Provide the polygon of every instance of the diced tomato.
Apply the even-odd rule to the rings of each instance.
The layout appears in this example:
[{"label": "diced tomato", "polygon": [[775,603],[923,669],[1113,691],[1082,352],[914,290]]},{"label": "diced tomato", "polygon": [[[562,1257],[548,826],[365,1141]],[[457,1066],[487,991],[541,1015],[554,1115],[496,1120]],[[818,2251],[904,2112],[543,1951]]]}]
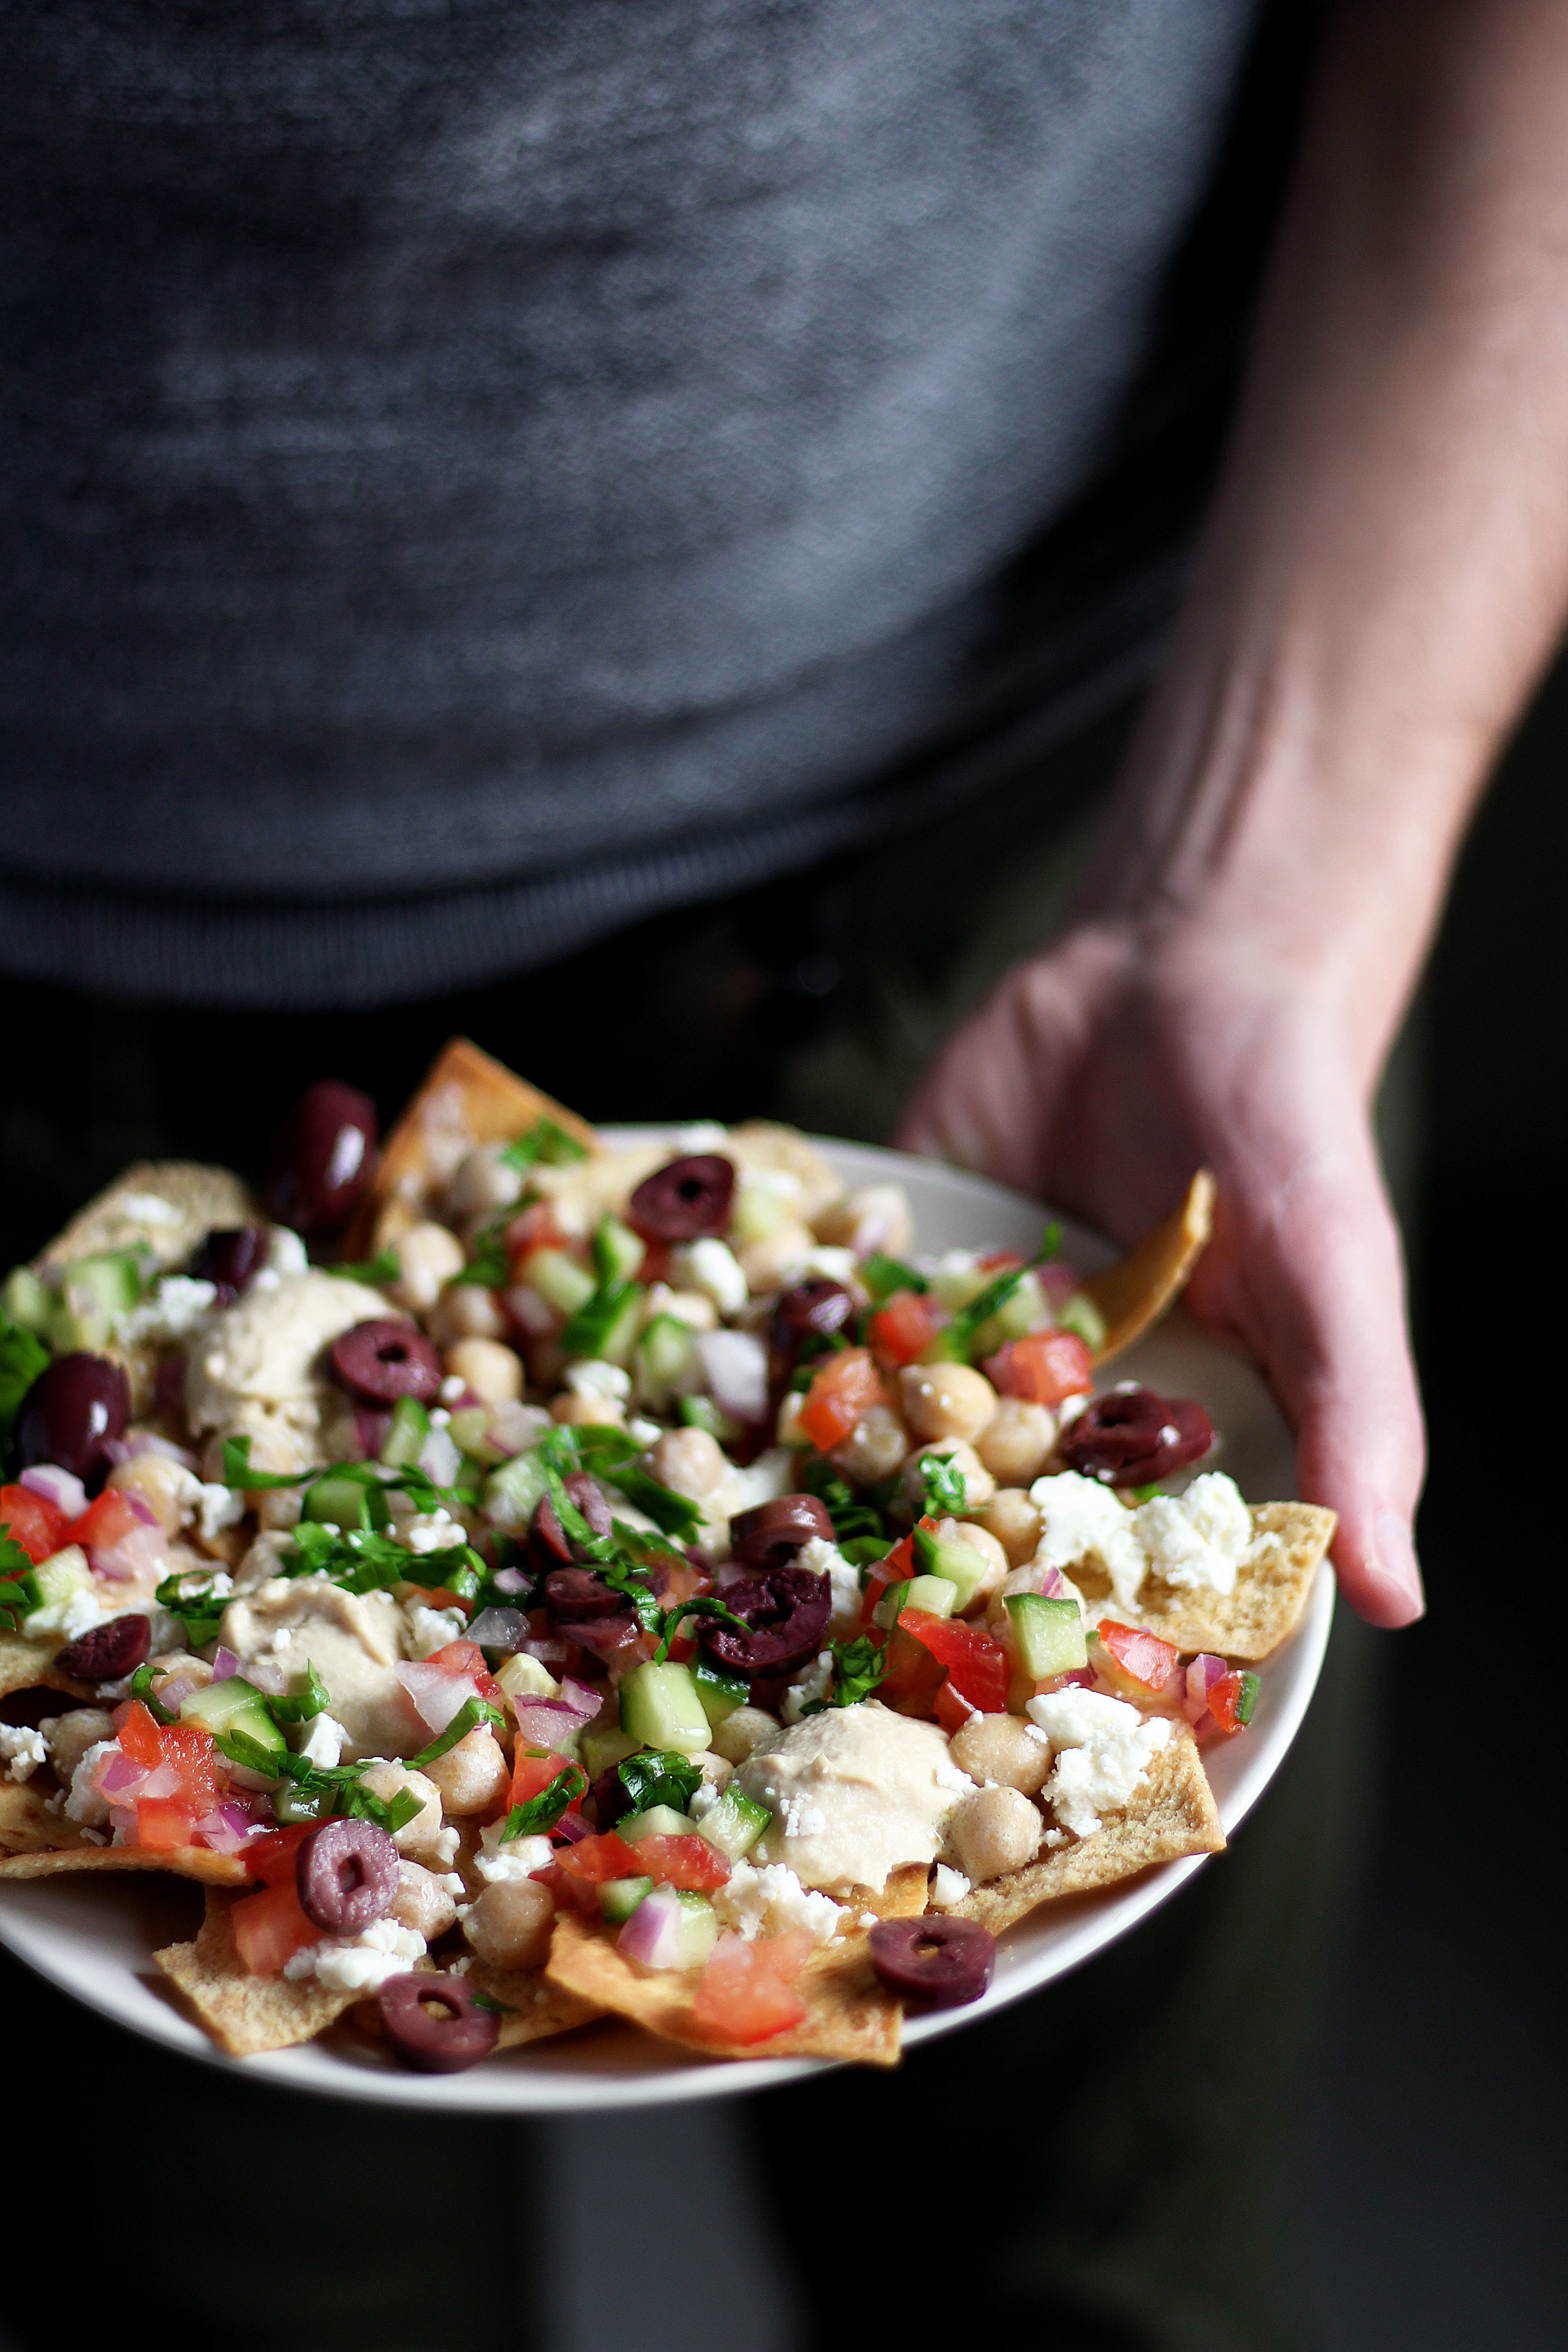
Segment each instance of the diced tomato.
[{"label": "diced tomato", "polygon": [[870,1406],[887,1403],[887,1394],[868,1349],[851,1348],[827,1358],[816,1373],[798,1416],[800,1427],[820,1451],[827,1454],[851,1433]]},{"label": "diced tomato", "polygon": [[935,1702],[935,1718],[940,1726],[951,1738],[973,1720],[978,1710],[964,1701],[954,1689],[950,1680],[945,1680],[938,1690]]},{"label": "diced tomato", "polygon": [[192,1826],[195,1816],[187,1806],[176,1797],[136,1800],[136,1843],[144,1847],[163,1850],[188,1847],[192,1843]]},{"label": "diced tomato", "polygon": [[112,1717],[123,1753],[148,1770],[155,1768],[163,1759],[163,1749],[158,1727],[149,1709],[140,1700],[123,1702],[114,1712]]},{"label": "diced tomato", "polygon": [[795,1930],[785,1934],[755,1940],[752,1948],[758,1959],[784,1983],[793,1984],[799,1977],[814,1948],[814,1938],[805,1930]]},{"label": "diced tomato", "polygon": [[280,1883],[268,1885],[235,1902],[227,1914],[241,1959],[248,1972],[259,1976],[277,1976],[293,1953],[321,1939],[321,1930],[308,1918],[300,1904],[296,1885],[291,1875]]},{"label": "diced tomato", "polygon": [[1024,1266],[1025,1261],[1017,1253],[1003,1249],[995,1249],[980,1255],[975,1261],[976,1270],[993,1276]]},{"label": "diced tomato", "polygon": [[571,1760],[553,1751],[535,1752],[520,1742],[515,1757],[509,1805],[525,1804],[547,1790],[563,1772],[572,1769]]},{"label": "diced tomato", "polygon": [[731,1873],[729,1858],[699,1834],[651,1836],[637,1841],[631,1849],[634,1855],[633,1873],[654,1877],[655,1882],[688,1891],[706,1893],[724,1884]]},{"label": "diced tomato", "polygon": [[[469,1677],[479,1697],[505,1711],[505,1696],[489,1670],[479,1644],[457,1639],[432,1654],[425,1663]],[[451,1596],[443,1594],[438,1601],[433,1596],[430,1606],[452,1606]]]},{"label": "diced tomato", "polygon": [[616,1878],[646,1874],[637,1858],[641,1848],[627,1843],[612,1831],[584,1839],[569,1848],[561,1848],[556,1860],[564,1876],[588,1885],[596,1885]]},{"label": "diced tomato", "polygon": [[1091,1658],[1100,1675],[1128,1696],[1148,1698],[1163,1691],[1178,1660],[1177,1647],[1143,1629],[1129,1627],[1107,1617],[1098,1626],[1098,1648],[1091,1651]]},{"label": "diced tomato", "polygon": [[916,1292],[896,1292],[870,1318],[867,1335],[877,1356],[898,1366],[917,1362],[935,1337],[940,1325],[928,1299]]},{"label": "diced tomato", "polygon": [[252,1839],[240,1851],[240,1856],[257,1880],[268,1886],[295,1883],[299,1848],[317,1825],[312,1822],[291,1824]]},{"label": "diced tomato", "polygon": [[881,1703],[900,1714],[928,1719],[934,1714],[937,1696],[945,1678],[945,1670],[927,1648],[901,1625],[894,1629],[886,1644],[887,1667],[873,1695]]},{"label": "diced tomato", "polygon": [[132,1507],[127,1497],[116,1489],[106,1489],[68,1528],[67,1541],[86,1547],[110,1548],[147,1525]]},{"label": "diced tomato", "polygon": [[899,1629],[910,1634],[947,1669],[949,1682],[956,1695],[983,1714],[1005,1712],[1011,1665],[1005,1647],[982,1626],[906,1608],[899,1617]]},{"label": "diced tomato", "polygon": [[45,1497],[19,1485],[0,1486],[0,1527],[7,1530],[35,1565],[50,1557],[69,1540],[69,1515]]},{"label": "diced tomato", "polygon": [[693,1998],[693,2014],[700,2030],[716,2041],[748,2045],[765,2041],[799,2024],[805,2015],[805,2001],[765,1956],[764,1943],[748,1943],[737,1934],[722,1933],[705,1966]]},{"label": "diced tomato", "polygon": [[547,1201],[537,1201],[526,1206],[506,1229],[506,1245],[515,1266],[531,1252],[542,1247],[559,1248],[564,1246],[570,1238],[560,1227],[555,1218],[552,1205]]},{"label": "diced tomato", "polygon": [[1207,1693],[1209,1708],[1219,1732],[1227,1738],[1245,1729],[1250,1720],[1258,1688],[1258,1677],[1254,1674],[1233,1670],[1211,1685]]},{"label": "diced tomato", "polygon": [[[868,1627],[873,1622],[875,1612],[890,1587],[913,1577],[913,1532],[892,1547],[868,1579],[861,1607],[861,1622]],[[929,1530],[933,1530],[938,1523],[927,1516],[919,1524]]]},{"label": "diced tomato", "polygon": [[1086,1392],[1092,1388],[1092,1362],[1088,1346],[1077,1332],[1052,1328],[1009,1341],[984,1363],[985,1373],[999,1392],[1055,1407],[1071,1395]]}]

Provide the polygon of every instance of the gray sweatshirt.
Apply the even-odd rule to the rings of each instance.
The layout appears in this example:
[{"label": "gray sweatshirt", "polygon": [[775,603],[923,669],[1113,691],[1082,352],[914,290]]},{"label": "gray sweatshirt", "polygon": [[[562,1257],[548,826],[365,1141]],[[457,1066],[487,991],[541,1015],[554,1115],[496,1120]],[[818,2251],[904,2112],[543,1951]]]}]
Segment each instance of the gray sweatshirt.
[{"label": "gray sweatshirt", "polygon": [[387,1003],[528,968],[656,908],[713,897],[908,824],[1031,751],[1138,673],[1171,597],[1199,471],[1175,447],[1193,386],[1152,373],[1176,256],[1211,183],[1258,0],[48,0],[0,24],[0,967],[106,992],[266,1006]]}]

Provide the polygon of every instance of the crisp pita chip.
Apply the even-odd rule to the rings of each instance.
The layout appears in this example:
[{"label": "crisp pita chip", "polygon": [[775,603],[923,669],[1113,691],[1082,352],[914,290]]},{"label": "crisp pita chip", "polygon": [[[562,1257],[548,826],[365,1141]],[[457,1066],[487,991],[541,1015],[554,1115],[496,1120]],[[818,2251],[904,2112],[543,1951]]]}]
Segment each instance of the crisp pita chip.
[{"label": "crisp pita chip", "polygon": [[1147,1780],[1123,1811],[1103,1817],[1102,1828],[1087,1839],[1073,1841],[1018,1872],[978,1888],[952,1908],[954,1915],[974,1919],[997,1936],[1047,1902],[1110,1886],[1155,1864],[1190,1854],[1222,1851],[1227,1842],[1194,1739],[1184,1727],[1152,1762]]},{"label": "crisp pita chip", "polygon": [[920,1916],[925,1910],[930,1877],[928,1866],[916,1864],[892,1870],[880,1893],[856,1886],[842,1900],[853,1917],[870,1913],[884,1919]]},{"label": "crisp pita chip", "polygon": [[195,1941],[162,1948],[153,1955],[157,1964],[184,1994],[203,2025],[229,2054],[243,2056],[295,2046],[313,2039],[362,1997],[358,1990],[338,1991],[310,1979],[298,1981],[249,1974],[240,1961],[229,1916],[232,1898],[208,1891],[205,1921]]},{"label": "crisp pita chip", "polygon": [[1102,1316],[1106,1328],[1104,1343],[1093,1360],[1100,1365],[1131,1345],[1163,1315],[1184,1286],[1211,1234],[1215,1191],[1213,1174],[1202,1170],[1193,1179],[1182,1204],[1119,1262],[1085,1279],[1081,1286]]},{"label": "crisp pita chip", "polygon": [[497,2050],[503,2050],[570,2031],[598,2019],[604,2012],[601,2007],[550,1981],[542,1970],[508,1971],[492,1969],[475,1958],[467,1973],[472,1990],[503,2005]]},{"label": "crisp pita chip", "polygon": [[402,1226],[421,1215],[433,1193],[446,1186],[468,1151],[479,1143],[515,1139],[544,1116],[593,1152],[600,1149],[595,1130],[582,1118],[521,1079],[460,1036],[447,1042],[387,1139],[374,1181],[350,1224],[342,1246],[346,1258],[365,1256],[381,1228],[384,1213],[400,1211]]},{"label": "crisp pita chip", "polygon": [[[256,1222],[261,1212],[243,1180],[223,1168],[178,1161],[134,1164],[76,1215],[37,1261],[38,1270],[60,1267],[82,1256],[139,1246],[148,1250],[161,1268],[183,1264],[212,1228],[231,1228]],[[162,1202],[174,1215],[147,1214],[146,1202]]]},{"label": "crisp pita chip", "polygon": [[0,1632],[0,1699],[18,1691],[41,1687],[54,1690],[83,1701],[90,1702],[97,1696],[94,1687],[76,1681],[58,1671],[52,1662],[65,1643],[64,1635],[49,1635],[37,1641],[11,1632]]},{"label": "crisp pita chip", "polygon": [[1234,1591],[1228,1596],[1206,1590],[1176,1589],[1151,1578],[1138,1596],[1138,1622],[1185,1652],[1205,1651],[1245,1662],[1267,1658],[1294,1630],[1302,1614],[1337,1523],[1332,1510],[1299,1503],[1275,1503],[1253,1509],[1253,1527],[1261,1542],[1258,1554],[1241,1567]]},{"label": "crisp pita chip", "polygon": [[552,1983],[598,2008],[626,2017],[658,2036],[704,2055],[719,2058],[813,2056],[890,2066],[899,2060],[901,2009],[876,1978],[866,1937],[858,1934],[820,1948],[808,1959],[796,1985],[808,2011],[799,2026],[759,2043],[741,2044],[715,2041],[700,2030],[692,2012],[697,1973],[647,1970],[625,1958],[616,1946],[614,1929],[568,1912],[558,1915],[546,1974]]},{"label": "crisp pita chip", "polygon": [[160,1870],[214,1885],[244,1885],[252,1875],[240,1858],[200,1847],[159,1849],[93,1843],[80,1825],[50,1809],[30,1784],[0,1783],[0,1879],[46,1876],[74,1870]]}]

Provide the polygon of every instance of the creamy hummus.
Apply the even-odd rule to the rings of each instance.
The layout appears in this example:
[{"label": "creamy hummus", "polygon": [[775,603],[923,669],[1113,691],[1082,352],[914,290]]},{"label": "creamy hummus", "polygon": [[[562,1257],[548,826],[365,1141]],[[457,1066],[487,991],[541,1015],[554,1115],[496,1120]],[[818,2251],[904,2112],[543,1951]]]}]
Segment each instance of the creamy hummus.
[{"label": "creamy hummus", "polygon": [[755,1865],[784,1864],[805,1886],[844,1892],[857,1885],[879,1893],[892,1870],[910,1864],[930,1864],[942,1846],[946,1822],[959,1799],[974,1786],[952,1762],[947,1738],[937,1726],[898,1715],[873,1700],[809,1717],[741,1765],[734,1779],[746,1796],[773,1809],[775,1822],[747,1859]]},{"label": "creamy hummus", "polygon": [[322,1578],[304,1578],[286,1582],[279,1579],[229,1604],[221,1622],[221,1640],[243,1660],[274,1663],[291,1677],[312,1664],[330,1693],[331,1716],[347,1732],[344,1761],[419,1748],[429,1736],[393,1669],[403,1654],[404,1621],[401,1609],[382,1600],[351,1595]]},{"label": "creamy hummus", "polygon": [[258,1441],[252,1456],[258,1467],[292,1468],[312,1459],[324,1406],[337,1398],[325,1372],[324,1351],[332,1340],[358,1324],[393,1312],[380,1293],[361,1283],[309,1269],[280,1276],[274,1286],[255,1288],[215,1318],[192,1348],[186,1374],[185,1401],[192,1431],[217,1430],[226,1433],[250,1433]]}]

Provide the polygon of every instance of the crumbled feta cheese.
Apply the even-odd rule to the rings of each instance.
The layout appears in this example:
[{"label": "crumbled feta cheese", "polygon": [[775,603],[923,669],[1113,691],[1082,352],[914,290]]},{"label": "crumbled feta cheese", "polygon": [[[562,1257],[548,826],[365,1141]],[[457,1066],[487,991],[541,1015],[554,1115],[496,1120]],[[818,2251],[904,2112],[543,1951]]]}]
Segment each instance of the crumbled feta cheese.
[{"label": "crumbled feta cheese", "polygon": [[499,1834],[505,1825],[503,1822],[489,1825],[481,1834],[481,1847],[474,1861],[479,1875],[489,1883],[524,1881],[551,1863],[554,1850],[548,1835],[520,1836],[503,1844]]},{"label": "crumbled feta cheese", "polygon": [[742,1861],[735,1865],[728,1881],[711,1897],[721,1926],[740,1933],[747,1940],[805,1929],[819,1943],[830,1942],[845,1915],[842,1907],[823,1893],[805,1888],[794,1871],[780,1864],[756,1868]]},{"label": "crumbled feta cheese", "polygon": [[935,1870],[931,1893],[931,1901],[938,1910],[953,1909],[967,1897],[971,1891],[971,1882],[963,1874],[949,1865],[939,1864]]},{"label": "crumbled feta cheese", "polygon": [[461,1375],[451,1374],[446,1377],[440,1384],[439,1394],[443,1404],[448,1406],[457,1405],[465,1393],[467,1385]]},{"label": "crumbled feta cheese", "polygon": [[268,1242],[268,1268],[280,1276],[290,1276],[305,1274],[309,1265],[308,1253],[302,1238],[295,1232],[284,1226],[273,1227]]},{"label": "crumbled feta cheese", "polygon": [[437,1507],[432,1513],[416,1515],[400,1525],[397,1530],[399,1538],[412,1552],[422,1555],[448,1549],[466,1540],[464,1528],[443,1507]]},{"label": "crumbled feta cheese", "polygon": [[271,1652],[276,1654],[292,1646],[293,1630],[285,1626],[277,1630],[272,1635],[269,1645]]},{"label": "crumbled feta cheese", "polygon": [[33,1612],[24,1621],[24,1633],[31,1639],[53,1633],[61,1633],[68,1642],[74,1641],[100,1622],[103,1613],[95,1591],[78,1590],[68,1594],[62,1600]]},{"label": "crumbled feta cheese", "polygon": [[134,1223],[155,1227],[177,1226],[183,1220],[183,1211],[162,1196],[150,1193],[132,1192],[121,1195],[118,1205],[121,1213]]},{"label": "crumbled feta cheese", "polygon": [[732,1468],[721,1489],[724,1516],[728,1517],[793,1491],[794,1464],[788,1450],[783,1447],[772,1447],[748,1466]]},{"label": "crumbled feta cheese", "polygon": [[428,1416],[428,1426],[433,1429],[445,1429],[449,1425],[450,1413],[444,1405],[438,1405],[430,1411]]},{"label": "crumbled feta cheese", "polygon": [[441,1830],[431,1842],[430,1849],[437,1860],[448,1869],[457,1858],[459,1849],[459,1832],[455,1825],[447,1825]]},{"label": "crumbled feta cheese", "polygon": [[951,1762],[942,1762],[935,1767],[933,1777],[938,1786],[952,1790],[961,1795],[972,1793],[977,1784],[970,1777]]},{"label": "crumbled feta cheese", "polygon": [[401,1927],[389,1918],[382,1918],[353,1937],[330,1937],[293,1954],[284,1965],[283,1975],[295,1982],[312,1977],[330,1989],[340,1990],[375,1990],[391,1977],[406,1973],[414,1962],[426,1954],[426,1938],[416,1931]]},{"label": "crumbled feta cheese", "polygon": [[435,1610],[415,1603],[408,1612],[411,1637],[416,1658],[426,1659],[462,1635],[467,1621],[460,1610]]},{"label": "crumbled feta cheese", "polygon": [[1234,1591],[1238,1570],[1254,1548],[1251,1515],[1234,1481],[1223,1473],[1206,1473],[1194,1479],[1183,1495],[1152,1496],[1135,1514],[1135,1526],[1152,1571],[1173,1587],[1208,1588],[1226,1596]]},{"label": "crumbled feta cheese", "polygon": [[1146,1571],[1146,1557],[1134,1526],[1134,1517],[1108,1487],[1077,1473],[1068,1472],[1037,1479],[1029,1489],[1029,1499],[1041,1513],[1041,1531],[1033,1565],[1064,1570],[1090,1557],[1099,1560],[1110,1576],[1117,1603],[1131,1610]]},{"label": "crumbled feta cheese", "polygon": [[1048,1738],[1057,1752],[1054,1768],[1042,1793],[1059,1823],[1082,1839],[1100,1829],[1100,1813],[1122,1809],[1146,1777],[1152,1759],[1166,1746],[1173,1731],[1168,1718],[1142,1718],[1134,1706],[1106,1695],[1074,1686],[1030,1699],[1026,1712]]},{"label": "crumbled feta cheese", "polygon": [[736,1316],[746,1305],[750,1294],[746,1277],[735,1256],[724,1242],[712,1236],[699,1239],[678,1253],[677,1263],[689,1285],[708,1297],[721,1316]]},{"label": "crumbled feta cheese", "polygon": [[788,1726],[802,1721],[804,1709],[810,1704],[826,1700],[832,1685],[834,1671],[834,1661],[831,1648],[818,1654],[816,1659],[798,1675],[784,1695],[781,1709],[782,1720]]},{"label": "crumbled feta cheese", "polygon": [[202,1539],[210,1542],[223,1530],[238,1523],[245,1517],[246,1498],[244,1494],[216,1482],[202,1483],[192,1480],[195,1491],[192,1499],[198,1517]]},{"label": "crumbled feta cheese", "polygon": [[447,1893],[456,1898],[461,1898],[466,1891],[463,1878],[454,1871],[443,1874],[434,1874],[437,1885]]},{"label": "crumbled feta cheese", "polygon": [[646,1450],[655,1444],[665,1433],[659,1423],[637,1415],[627,1422],[627,1433],[637,1445]]},{"label": "crumbled feta cheese", "polygon": [[26,1780],[37,1769],[47,1761],[46,1745],[40,1732],[30,1727],[0,1724],[0,1759],[7,1763],[10,1780],[18,1783]]},{"label": "crumbled feta cheese", "polygon": [[806,1253],[790,1270],[796,1279],[821,1277],[849,1285],[856,1277],[858,1263],[854,1251],[850,1248],[819,1244]]},{"label": "crumbled feta cheese", "polygon": [[116,1337],[125,1345],[148,1341],[171,1342],[189,1338],[215,1305],[217,1297],[216,1286],[210,1281],[178,1275],[163,1276],[153,1297],[114,1318]]},{"label": "crumbled feta cheese", "polygon": [[862,1596],[858,1571],[846,1560],[835,1543],[824,1538],[814,1538],[797,1552],[795,1564],[813,1574],[829,1576],[832,1603],[828,1630],[829,1638],[847,1642],[859,1633]]},{"label": "crumbled feta cheese", "polygon": [[589,1359],[568,1366],[564,1374],[565,1384],[572,1392],[579,1396],[603,1396],[623,1402],[630,1396],[630,1375],[622,1368],[599,1360]]},{"label": "crumbled feta cheese", "polygon": [[100,1761],[108,1755],[121,1752],[118,1738],[96,1742],[86,1751],[76,1767],[64,1809],[67,1817],[86,1826],[100,1827],[110,1821],[110,1809],[108,1801],[100,1795],[92,1783]]},{"label": "crumbled feta cheese", "polygon": [[349,1736],[344,1727],[329,1714],[323,1713],[313,1718],[297,1752],[304,1759],[322,1769],[331,1769],[340,1763],[343,1748],[348,1744]]},{"label": "crumbled feta cheese", "polygon": [[721,1123],[711,1121],[697,1121],[675,1129],[672,1139],[678,1150],[684,1155],[706,1154],[723,1151],[729,1141],[728,1130]]}]

